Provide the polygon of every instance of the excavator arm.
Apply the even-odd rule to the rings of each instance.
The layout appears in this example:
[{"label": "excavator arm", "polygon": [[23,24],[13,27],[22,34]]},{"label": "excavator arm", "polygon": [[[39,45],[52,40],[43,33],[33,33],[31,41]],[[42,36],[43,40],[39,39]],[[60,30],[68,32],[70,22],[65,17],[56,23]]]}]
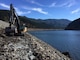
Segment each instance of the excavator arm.
[{"label": "excavator arm", "polygon": [[[24,35],[22,34],[22,31],[25,31],[26,32],[27,31],[27,28],[25,26],[21,26],[19,18],[12,4],[10,4],[10,20],[9,20],[9,27],[7,27],[5,28],[5,33],[6,33],[6,35]],[[23,28],[22,27],[23,27]],[[22,28],[22,29],[21,29]],[[25,30],[26,29],[26,30]]]}]

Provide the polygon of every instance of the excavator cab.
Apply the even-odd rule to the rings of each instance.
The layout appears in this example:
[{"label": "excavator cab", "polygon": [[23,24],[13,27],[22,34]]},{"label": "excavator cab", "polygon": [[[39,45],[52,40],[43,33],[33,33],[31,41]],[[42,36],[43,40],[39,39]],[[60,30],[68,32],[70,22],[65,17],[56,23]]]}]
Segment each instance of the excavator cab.
[{"label": "excavator cab", "polygon": [[24,34],[23,33],[27,31],[27,27],[25,27],[25,24],[21,25],[20,22],[19,18],[12,4],[10,4],[10,14],[9,27],[6,27],[5,30],[5,34],[8,36],[24,36]]}]

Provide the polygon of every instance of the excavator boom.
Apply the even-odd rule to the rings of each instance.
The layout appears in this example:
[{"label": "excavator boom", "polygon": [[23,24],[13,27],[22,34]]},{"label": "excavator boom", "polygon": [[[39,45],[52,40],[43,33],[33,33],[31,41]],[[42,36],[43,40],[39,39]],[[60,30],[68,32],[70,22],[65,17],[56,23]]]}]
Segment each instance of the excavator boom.
[{"label": "excavator boom", "polygon": [[[5,30],[6,35],[23,35],[22,33],[22,29],[23,30],[23,32],[26,27],[25,26],[21,26],[19,18],[12,4],[10,4],[10,14],[9,27],[6,27]],[[20,28],[23,27],[23,29]],[[25,30],[25,32],[26,32],[26,31]]]}]

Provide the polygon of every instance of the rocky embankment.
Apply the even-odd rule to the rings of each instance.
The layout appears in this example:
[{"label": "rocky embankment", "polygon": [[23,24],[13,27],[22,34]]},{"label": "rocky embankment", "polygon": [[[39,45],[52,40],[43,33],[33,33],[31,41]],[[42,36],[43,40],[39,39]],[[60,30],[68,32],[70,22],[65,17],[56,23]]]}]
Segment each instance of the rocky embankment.
[{"label": "rocky embankment", "polygon": [[5,36],[5,34],[1,33],[4,31],[0,31],[1,32],[0,35],[0,60],[71,60],[69,58],[65,56],[55,49],[46,43],[42,41],[28,33],[25,34],[25,36],[12,36],[8,37],[10,36]]},{"label": "rocky embankment", "polygon": [[62,54],[54,48],[52,47],[46,43],[40,40],[34,36],[30,35],[32,34],[27,33],[26,32],[24,36],[7,36],[4,34],[4,30],[1,29],[0,32],[0,60],[71,60],[69,58]]},{"label": "rocky embankment", "polygon": [[4,29],[4,28],[9,26],[9,23],[5,22],[1,20],[0,21],[0,29]]}]

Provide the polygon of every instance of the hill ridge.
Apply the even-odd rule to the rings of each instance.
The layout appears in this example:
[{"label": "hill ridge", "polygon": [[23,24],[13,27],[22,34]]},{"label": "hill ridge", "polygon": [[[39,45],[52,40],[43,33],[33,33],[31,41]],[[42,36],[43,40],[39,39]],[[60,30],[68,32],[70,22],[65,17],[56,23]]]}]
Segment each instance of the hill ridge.
[{"label": "hill ridge", "polygon": [[[19,17],[21,21],[21,23],[25,23],[28,28],[42,28],[47,29],[45,28],[52,29],[64,29],[71,21],[67,19],[43,19],[45,20],[41,19],[38,19],[30,18],[23,16],[19,16]],[[0,20],[3,20],[8,22],[9,20],[10,13],[9,10],[0,10]]]}]

